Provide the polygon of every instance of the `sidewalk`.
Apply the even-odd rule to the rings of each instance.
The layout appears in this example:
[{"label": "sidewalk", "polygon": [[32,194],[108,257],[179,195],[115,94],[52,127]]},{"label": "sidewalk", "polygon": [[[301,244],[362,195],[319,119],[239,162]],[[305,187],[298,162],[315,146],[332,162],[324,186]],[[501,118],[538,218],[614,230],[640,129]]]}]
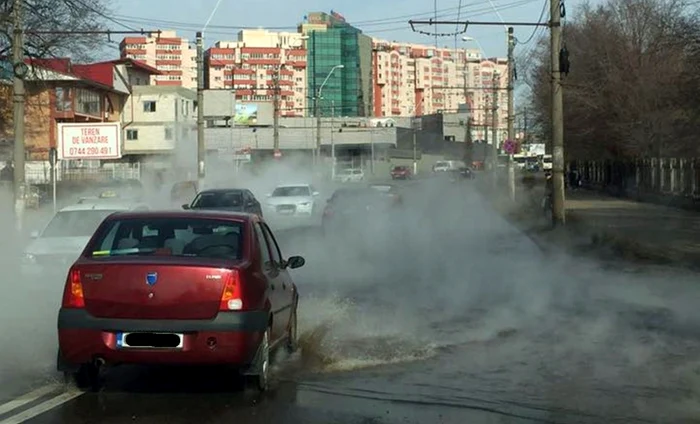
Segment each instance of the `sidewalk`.
[{"label": "sidewalk", "polygon": [[583,189],[566,192],[567,223],[564,227],[553,228],[543,212],[541,203],[544,190],[540,182],[529,190],[520,184],[516,189],[516,204],[511,203],[503,192],[493,196],[488,184],[482,185],[480,190],[496,209],[528,235],[544,250],[555,253],[563,250],[575,255],[592,255],[601,260],[623,260],[696,268],[700,268],[700,214],[680,209],[608,196],[600,193]]},{"label": "sidewalk", "polygon": [[575,225],[584,225],[591,232],[623,242],[634,242],[638,250],[643,249],[648,253],[667,258],[669,261],[696,262],[700,263],[700,214],[675,208],[613,197],[587,190],[567,191],[566,205],[568,221]]}]

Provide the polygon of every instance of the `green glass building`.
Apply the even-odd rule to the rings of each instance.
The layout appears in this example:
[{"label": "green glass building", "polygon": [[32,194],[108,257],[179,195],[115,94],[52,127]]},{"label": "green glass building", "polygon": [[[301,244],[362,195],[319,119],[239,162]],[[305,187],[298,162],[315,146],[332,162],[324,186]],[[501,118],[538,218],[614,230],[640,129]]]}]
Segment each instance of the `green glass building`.
[{"label": "green glass building", "polygon": [[[311,115],[356,117],[370,116],[372,111],[371,38],[358,29],[348,24],[340,15],[333,12],[329,14],[319,12],[309,14],[301,28],[307,37],[307,70],[308,94],[311,99]],[[323,85],[331,70],[338,65],[343,65],[343,69],[336,69]],[[322,85],[321,97],[316,107],[313,101],[317,96]]]}]

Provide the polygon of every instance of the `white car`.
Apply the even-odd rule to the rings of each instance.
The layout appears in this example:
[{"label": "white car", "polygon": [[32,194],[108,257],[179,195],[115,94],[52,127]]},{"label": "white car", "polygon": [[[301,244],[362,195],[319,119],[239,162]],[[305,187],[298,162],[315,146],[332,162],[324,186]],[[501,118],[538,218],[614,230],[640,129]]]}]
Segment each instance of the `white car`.
[{"label": "white car", "polygon": [[364,177],[365,177],[364,173],[362,169],[358,169],[348,168],[349,169],[344,169],[340,171],[336,174],[335,180],[341,182],[359,182],[364,181]]},{"label": "white car", "polygon": [[92,202],[83,197],[78,204],[66,207],[57,212],[43,230],[31,234],[32,240],[25,250],[22,265],[22,271],[24,275],[38,275],[48,272],[54,272],[65,273],[82,251],[101,222],[109,215],[116,212],[134,210],[148,210],[148,206],[141,204],[128,204],[115,199],[111,202],[104,199]]},{"label": "white car", "polygon": [[317,210],[317,198],[320,194],[311,184],[290,184],[277,186],[271,193],[267,195],[266,204],[267,211],[265,217],[293,218],[312,218]]}]

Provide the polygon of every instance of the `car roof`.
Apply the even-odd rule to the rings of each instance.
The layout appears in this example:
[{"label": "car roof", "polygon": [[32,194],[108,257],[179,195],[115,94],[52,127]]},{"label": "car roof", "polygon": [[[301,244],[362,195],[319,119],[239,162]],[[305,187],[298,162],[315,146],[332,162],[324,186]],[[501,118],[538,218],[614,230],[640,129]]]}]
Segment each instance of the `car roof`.
[{"label": "car roof", "polygon": [[278,185],[274,188],[283,188],[302,187],[309,187],[312,185],[308,183],[301,183],[299,184],[290,184]]},{"label": "car roof", "polygon": [[92,210],[98,210],[102,211],[109,210],[124,211],[128,211],[140,206],[147,207],[146,205],[134,203],[112,202],[104,201],[103,199],[93,203],[89,202],[81,203],[69,206],[62,208],[59,212],[79,211]]},{"label": "car roof", "polygon": [[191,218],[216,219],[223,220],[243,222],[253,221],[257,220],[257,215],[248,213],[204,209],[202,210],[184,210],[180,211],[174,210],[159,210],[137,211],[125,211],[112,214],[109,219],[137,219],[160,218],[170,218],[174,219]]},{"label": "car roof", "polygon": [[210,193],[220,193],[243,192],[248,191],[247,189],[237,188],[211,188],[213,189],[208,189],[202,190],[197,194]]}]

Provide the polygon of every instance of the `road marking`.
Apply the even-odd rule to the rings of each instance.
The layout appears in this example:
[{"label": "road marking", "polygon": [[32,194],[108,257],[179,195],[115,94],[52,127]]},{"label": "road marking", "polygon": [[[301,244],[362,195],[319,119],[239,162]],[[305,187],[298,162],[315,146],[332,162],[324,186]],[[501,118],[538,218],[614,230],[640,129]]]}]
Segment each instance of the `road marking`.
[{"label": "road marking", "polygon": [[83,392],[76,391],[74,392],[68,392],[61,394],[41,403],[18,414],[10,417],[0,422],[0,424],[20,424],[46,412],[84,394]]},{"label": "road marking", "polygon": [[52,384],[43,386],[35,390],[25,394],[19,397],[4,404],[0,405],[0,416],[4,415],[13,410],[21,407],[29,403],[35,402],[35,401],[52,392],[56,390],[63,385],[57,384]]}]

